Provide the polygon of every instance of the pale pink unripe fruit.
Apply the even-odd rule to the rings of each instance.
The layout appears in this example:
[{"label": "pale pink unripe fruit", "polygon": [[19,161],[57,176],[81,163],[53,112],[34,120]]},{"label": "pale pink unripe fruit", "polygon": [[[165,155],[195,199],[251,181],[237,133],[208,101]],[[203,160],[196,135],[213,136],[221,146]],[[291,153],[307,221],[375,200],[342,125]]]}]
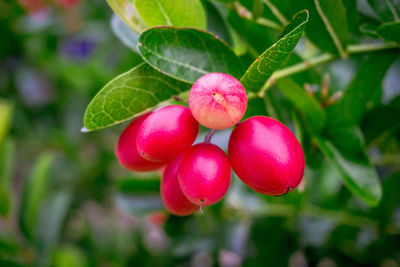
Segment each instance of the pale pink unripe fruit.
[{"label": "pale pink unripe fruit", "polygon": [[191,89],[189,97],[189,106],[193,115],[199,123],[206,127],[213,129],[225,129],[231,127],[240,121],[246,111],[247,103],[247,98],[245,90],[239,81],[227,74],[221,73],[208,73],[198,79],[194,84]]},{"label": "pale pink unripe fruit", "polygon": [[187,107],[178,105],[171,105],[162,108],[151,113],[143,122],[139,128],[137,135],[137,150],[142,157],[150,161],[167,161],[171,160],[191,147],[197,136],[199,128],[198,122],[196,121]]},{"label": "pale pink unripe fruit", "polygon": [[121,135],[117,144],[115,152],[118,159],[121,165],[128,169],[133,171],[137,171],[141,172],[155,170],[160,168],[168,162],[152,162],[147,160],[140,156],[137,150],[136,142],[138,129],[142,123],[150,114],[150,112],[133,120],[125,129]]},{"label": "pale pink unripe fruit", "polygon": [[258,192],[263,194],[276,196],[284,194],[292,190],[298,186],[302,179],[304,172],[305,163],[302,149],[294,134],[284,125],[275,119],[263,116],[256,116],[248,119],[236,126],[231,135],[228,149],[229,159],[233,169],[240,179],[251,188]]},{"label": "pale pink unripe fruit", "polygon": [[178,172],[179,183],[184,194],[191,202],[197,205],[206,206],[214,204],[223,198],[229,187],[231,179],[231,170],[229,161],[223,150],[214,144],[206,143],[201,143],[194,146],[184,153]]},{"label": "pale pink unripe fruit", "polygon": [[199,210],[199,206],[196,205],[189,201],[182,192],[178,180],[177,174],[179,166],[182,156],[178,156],[168,164],[164,171],[164,172],[161,184],[161,195],[163,202],[166,207],[168,211],[175,215],[182,216],[186,216],[191,214]]}]

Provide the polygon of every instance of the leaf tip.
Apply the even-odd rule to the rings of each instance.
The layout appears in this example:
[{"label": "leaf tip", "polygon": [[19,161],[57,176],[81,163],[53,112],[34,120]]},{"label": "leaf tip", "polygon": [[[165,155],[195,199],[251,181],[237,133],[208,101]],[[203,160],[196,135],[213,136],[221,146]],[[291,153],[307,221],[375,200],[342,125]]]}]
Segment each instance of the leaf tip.
[{"label": "leaf tip", "polygon": [[82,133],[86,133],[90,132],[90,130],[84,126],[80,129],[81,134]]}]

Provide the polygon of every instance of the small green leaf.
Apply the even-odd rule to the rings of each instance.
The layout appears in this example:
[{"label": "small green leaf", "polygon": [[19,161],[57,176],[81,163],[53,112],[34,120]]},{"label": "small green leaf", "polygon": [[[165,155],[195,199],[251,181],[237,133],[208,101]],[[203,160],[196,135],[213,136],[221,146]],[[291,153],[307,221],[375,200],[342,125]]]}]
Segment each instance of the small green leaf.
[{"label": "small green leaf", "polygon": [[[302,35],[305,26],[308,20],[308,11],[304,10],[296,14],[296,15],[293,19],[300,23],[277,42],[265,51],[248,69],[242,77],[241,81],[244,87],[248,90],[255,92],[259,91],[266,81],[267,81],[274,71],[278,69],[287,58],[294,49],[297,43]],[[303,19],[299,19],[299,17]]]},{"label": "small green leaf", "polygon": [[14,143],[7,139],[0,147],[0,199],[1,197],[0,204],[0,215],[7,216],[8,212],[9,212],[11,199],[12,185],[11,183],[13,166],[14,161],[15,147]]},{"label": "small green leaf", "polygon": [[22,207],[20,211],[21,227],[29,239],[33,237],[34,231],[36,224],[40,207],[45,196],[47,191],[49,179],[49,170],[52,165],[53,160],[53,156],[49,154],[45,154],[40,156],[33,167],[32,173],[24,189],[22,204]]},{"label": "small green leaf", "polygon": [[360,121],[370,103],[381,88],[382,81],[389,67],[394,61],[396,57],[396,52],[382,52],[378,53],[370,54],[366,60],[362,63],[352,81],[348,87],[344,92],[343,97],[336,103],[326,108],[328,124],[332,127],[336,127],[337,125],[356,124]]},{"label": "small green leaf", "polygon": [[162,74],[143,62],[139,65],[115,78],[102,88],[96,96],[92,100],[88,106],[84,118],[84,126],[89,130],[95,130],[111,126],[129,119],[140,113],[155,107],[158,104],[168,99],[172,96],[190,89],[190,84],[181,82]]},{"label": "small green leaf", "polygon": [[1,146],[7,134],[11,124],[12,112],[12,105],[8,102],[6,100],[0,99],[0,146]]},{"label": "small green leaf", "polygon": [[400,44],[400,22],[386,22],[388,23],[384,23],[378,27],[377,32],[383,38],[390,41],[394,41]]},{"label": "small green leaf", "polygon": [[144,0],[133,0],[134,4],[138,13],[145,23],[150,27],[161,25],[175,26],[180,27],[184,26],[205,29],[206,27],[206,18],[204,10],[199,0]]},{"label": "small green leaf", "polygon": [[376,206],[381,198],[382,194],[382,190],[380,182],[374,167],[364,160],[356,160],[350,159],[340,151],[330,142],[321,138],[314,138],[322,152],[326,157],[328,161],[335,170],[337,172],[347,188],[354,194],[371,206]]},{"label": "small green leaf", "polygon": [[138,33],[140,33],[146,26],[137,13],[137,12],[134,7],[130,0],[107,0],[107,1],[109,5],[113,10],[131,29]]},{"label": "small green leaf", "polygon": [[200,77],[209,72],[220,72],[230,74],[238,79],[242,73],[242,69],[240,61],[230,48],[221,40],[215,36],[207,32],[191,28],[161,27],[156,27],[147,30],[140,35],[139,40],[138,48],[146,62],[156,69],[164,73],[182,81],[193,83]]},{"label": "small green leaf", "polygon": [[325,113],[317,101],[313,98],[301,87],[290,78],[284,78],[276,81],[276,85],[281,91],[293,104],[296,108],[304,117],[310,128],[313,133],[319,133],[323,128],[325,124]]}]

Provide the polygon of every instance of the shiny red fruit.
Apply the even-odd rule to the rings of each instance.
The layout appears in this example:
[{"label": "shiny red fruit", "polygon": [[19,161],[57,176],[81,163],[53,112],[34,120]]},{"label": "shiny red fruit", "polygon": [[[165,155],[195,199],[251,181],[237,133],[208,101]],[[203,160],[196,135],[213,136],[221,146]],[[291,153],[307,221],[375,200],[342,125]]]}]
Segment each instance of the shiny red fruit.
[{"label": "shiny red fruit", "polygon": [[209,128],[216,129],[225,129],[233,126],[240,121],[246,111],[247,103],[247,95],[241,83],[233,77],[227,74],[221,73],[208,73],[197,80],[191,88],[189,98],[189,106],[193,115],[199,123]]},{"label": "shiny red fruit", "polygon": [[164,172],[161,184],[161,196],[165,206],[169,212],[175,215],[182,216],[186,216],[191,214],[199,210],[199,206],[196,205],[189,201],[182,192],[179,184],[177,175],[178,169],[182,156],[179,156],[169,163],[165,169]]},{"label": "shiny red fruit", "polygon": [[229,187],[231,179],[231,168],[228,159],[223,150],[214,144],[206,143],[202,143],[194,146],[191,149],[184,153],[178,172],[179,183],[184,194],[191,202],[197,205],[208,206],[214,204],[223,198]]},{"label": "shiny red fruit", "polygon": [[298,186],[302,179],[304,172],[305,163],[302,148],[295,136],[285,125],[274,119],[263,116],[256,116],[248,119],[238,125],[233,131],[230,138],[228,150],[229,159],[233,169],[240,179],[251,188],[258,192],[263,194],[276,196],[284,194],[292,190]]},{"label": "shiny red fruit", "polygon": [[139,128],[137,136],[137,148],[141,156],[146,159],[152,161],[167,161],[171,160],[191,147],[197,136],[199,128],[198,122],[196,121],[187,107],[178,105],[170,105],[155,111],[149,115]]},{"label": "shiny red fruit", "polygon": [[115,152],[118,159],[121,165],[128,169],[133,171],[137,171],[141,172],[155,170],[160,168],[168,162],[153,162],[146,160],[140,156],[138,152],[136,147],[136,143],[137,133],[139,128],[142,123],[151,113],[148,113],[137,118],[130,123],[125,129],[121,135],[118,142]]}]

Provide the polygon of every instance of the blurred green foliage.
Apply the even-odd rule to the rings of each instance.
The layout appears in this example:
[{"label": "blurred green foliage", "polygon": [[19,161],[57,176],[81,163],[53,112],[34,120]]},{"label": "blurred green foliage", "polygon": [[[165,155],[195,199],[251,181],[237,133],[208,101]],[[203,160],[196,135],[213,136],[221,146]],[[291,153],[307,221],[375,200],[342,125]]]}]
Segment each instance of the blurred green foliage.
[{"label": "blurred green foliage", "polygon": [[[262,114],[275,117],[290,127],[302,143],[307,161],[305,177],[299,188],[279,198],[260,195],[249,189],[234,175],[229,192],[221,202],[189,217],[174,217],[165,211],[159,195],[160,172],[142,174],[125,171],[118,163],[114,155],[114,148],[123,125],[97,132],[81,133],[85,109],[96,93],[112,79],[143,62],[136,47],[140,33],[150,20],[128,15],[130,1],[23,0],[0,2],[0,194],[0,266],[329,266],[400,266],[400,57],[398,39],[400,6],[397,0],[318,0],[296,1],[280,0],[200,1],[207,18],[207,30],[224,39],[245,69],[262,53],[297,25],[292,16],[307,8],[310,15],[304,35],[293,52],[278,70],[274,69],[267,83],[252,90],[245,117]],[[230,131],[216,132],[213,142],[226,149]],[[181,10],[192,10],[182,2]],[[169,14],[182,19],[180,12]],[[204,137],[207,131],[203,128],[199,136]],[[198,24],[204,25],[204,20],[200,15]],[[151,88],[159,93],[164,88]],[[107,2],[120,17],[114,15]],[[186,47],[192,50],[195,43]]]}]

